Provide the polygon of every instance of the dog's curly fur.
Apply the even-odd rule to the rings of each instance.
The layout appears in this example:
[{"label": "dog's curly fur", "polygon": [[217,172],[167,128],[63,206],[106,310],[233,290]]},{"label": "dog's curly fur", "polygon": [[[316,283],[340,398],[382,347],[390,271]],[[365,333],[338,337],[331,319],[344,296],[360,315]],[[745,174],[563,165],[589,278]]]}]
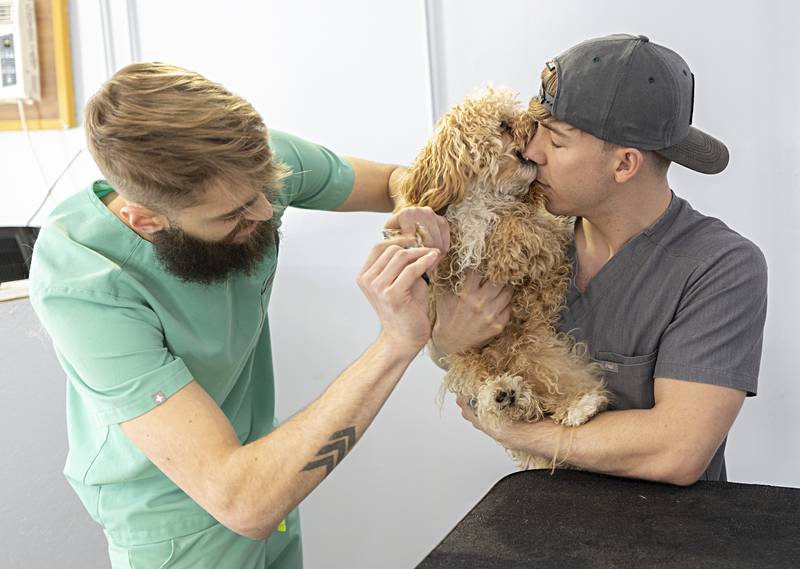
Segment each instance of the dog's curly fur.
[{"label": "dog's curly fur", "polygon": [[[522,159],[520,153],[538,126],[510,91],[488,87],[480,96],[463,101],[440,119],[435,132],[401,182],[400,206],[428,206],[446,217],[451,227],[451,248],[431,280],[431,317],[435,321],[437,300],[444,292],[460,293],[466,270],[476,270],[489,282],[513,286],[512,318],[502,333],[484,347],[448,357],[444,386],[454,393],[468,396],[481,422],[495,428],[513,421],[536,422],[546,417],[568,426],[580,425],[607,406],[607,394],[596,366],[588,362],[583,350],[566,335],[556,331],[571,273],[566,252],[572,233],[570,221],[547,213],[542,196],[535,188],[536,165]],[[551,467],[551,459],[513,450],[509,451],[523,469]]]}]

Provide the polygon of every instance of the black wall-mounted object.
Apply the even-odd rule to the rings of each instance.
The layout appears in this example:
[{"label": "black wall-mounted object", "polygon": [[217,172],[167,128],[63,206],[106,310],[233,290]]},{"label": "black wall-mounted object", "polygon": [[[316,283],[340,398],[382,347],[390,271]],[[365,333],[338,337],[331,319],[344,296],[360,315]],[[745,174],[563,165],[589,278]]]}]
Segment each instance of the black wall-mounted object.
[{"label": "black wall-mounted object", "polygon": [[39,232],[39,227],[0,227],[0,282],[5,282],[28,279],[31,258],[33,251],[33,247]]}]

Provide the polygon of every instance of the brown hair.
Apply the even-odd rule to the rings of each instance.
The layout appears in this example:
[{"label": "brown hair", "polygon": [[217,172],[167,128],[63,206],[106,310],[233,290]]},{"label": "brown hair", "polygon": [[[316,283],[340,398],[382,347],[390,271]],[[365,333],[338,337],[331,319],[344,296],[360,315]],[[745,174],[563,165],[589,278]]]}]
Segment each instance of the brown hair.
[{"label": "brown hair", "polygon": [[[653,171],[659,176],[665,175],[672,161],[652,151],[640,150],[645,157],[645,161],[651,165]],[[556,70],[552,70],[546,65],[541,74],[541,81],[546,92],[553,97],[557,95],[558,82],[558,78]],[[533,119],[539,122],[547,121],[553,118],[549,112],[541,103],[536,96],[530,102],[528,112]],[[603,152],[610,152],[622,146],[603,140]]]},{"label": "brown hair", "polygon": [[84,113],[84,126],[88,148],[104,176],[124,198],[161,212],[171,212],[196,204],[210,187],[210,182],[220,178],[251,186],[255,191],[274,191],[289,171],[284,165],[274,161],[268,142],[267,130],[260,115],[247,101],[197,73],[164,63],[151,62],[133,64],[119,70],[87,103]]}]

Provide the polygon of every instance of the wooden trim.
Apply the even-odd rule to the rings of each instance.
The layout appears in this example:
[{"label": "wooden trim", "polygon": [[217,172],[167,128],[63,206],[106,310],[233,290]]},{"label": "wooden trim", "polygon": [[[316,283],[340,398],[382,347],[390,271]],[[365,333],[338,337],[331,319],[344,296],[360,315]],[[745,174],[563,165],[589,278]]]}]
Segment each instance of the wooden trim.
[{"label": "wooden trim", "polygon": [[77,127],[75,108],[69,23],[67,5],[69,0],[52,0],[53,6],[53,31],[55,50],[55,61],[57,84],[59,119],[64,129]]}]

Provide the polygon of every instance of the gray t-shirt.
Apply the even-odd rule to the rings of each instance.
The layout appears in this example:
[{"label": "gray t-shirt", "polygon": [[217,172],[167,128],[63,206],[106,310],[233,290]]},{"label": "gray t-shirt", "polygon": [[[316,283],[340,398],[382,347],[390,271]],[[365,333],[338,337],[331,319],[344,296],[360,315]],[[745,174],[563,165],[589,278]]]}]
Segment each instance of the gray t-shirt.
[{"label": "gray t-shirt", "polygon": [[[645,409],[654,407],[654,378],[670,378],[725,386],[743,390],[750,396],[756,395],[767,302],[767,265],[759,248],[717,219],[705,216],[693,209],[688,202],[674,195],[666,212],[650,227],[630,240],[592,279],[583,294],[572,283],[567,296],[567,306],[559,327],[587,345],[592,358],[601,363],[613,399],[610,409]],[[723,442],[701,480],[727,480]],[[574,264],[574,243],[571,254]]]}]

